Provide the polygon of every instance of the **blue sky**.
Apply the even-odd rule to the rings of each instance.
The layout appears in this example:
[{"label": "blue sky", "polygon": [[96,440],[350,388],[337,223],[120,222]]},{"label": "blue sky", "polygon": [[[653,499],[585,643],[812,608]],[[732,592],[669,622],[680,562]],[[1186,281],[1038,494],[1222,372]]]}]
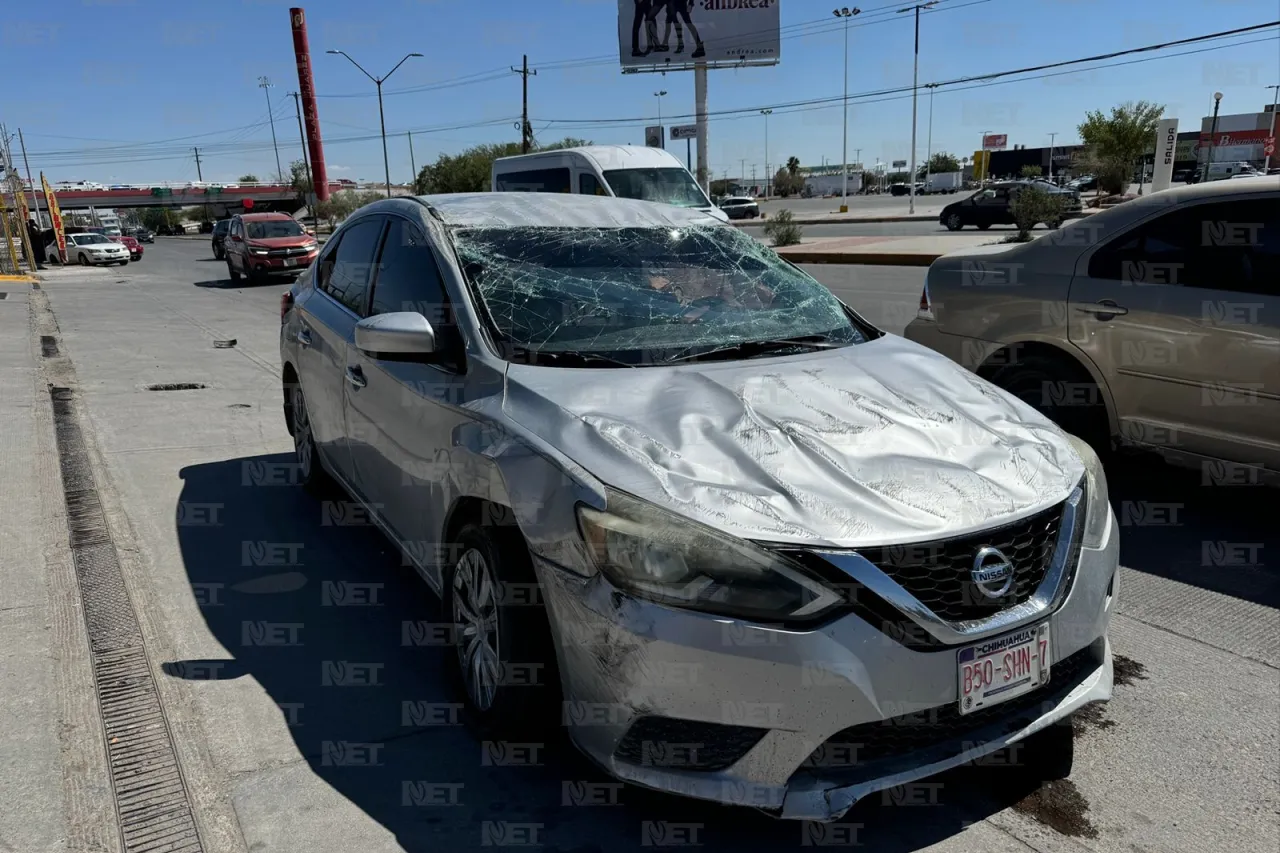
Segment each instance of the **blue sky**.
[{"label": "blue sky", "polygon": [[[0,115],[10,131],[21,126],[33,167],[53,179],[122,182],[195,179],[192,145],[201,146],[205,180],[231,180],[248,171],[264,177],[275,171],[266,98],[257,78],[269,76],[282,162],[286,165],[301,151],[290,92],[297,89],[288,13],[290,1],[228,0],[213,5],[135,0],[63,0],[12,7],[0,25],[0,67],[8,84]],[[384,86],[392,179],[407,180],[411,173],[405,130],[413,130],[416,165],[476,143],[519,139],[520,77],[505,70],[526,54],[539,75],[530,80],[530,115],[540,141],[571,135],[602,143],[643,143],[643,125],[656,122],[659,89],[665,118],[693,113],[691,73],[621,75],[617,62],[615,0],[312,0],[305,1],[329,176],[381,180],[382,163],[374,85],[342,57],[324,54],[342,48],[374,74],[386,73],[405,53],[418,52]],[[1265,87],[1280,82],[1280,44],[1275,30],[1124,59],[1167,58],[973,88],[938,88],[933,107],[932,148],[970,155],[984,130],[1008,133],[1010,145],[1077,142],[1076,127],[1086,111],[1141,97],[1165,104],[1187,131],[1209,110],[1214,89],[1224,92],[1223,113],[1257,111],[1272,95]],[[1280,19],[1276,0],[945,0],[921,18],[920,84],[1082,57]],[[713,71],[709,81],[709,110],[721,112],[841,96],[842,33],[826,2],[782,0],[781,62],[776,67]],[[892,14],[897,4],[868,0],[850,28],[849,92],[855,94],[911,86],[912,16]],[[868,164],[910,156],[911,104],[909,93],[852,102],[849,151]],[[795,155],[806,165],[841,158],[841,108],[836,102],[824,109],[778,110],[769,120],[769,163]],[[712,118],[709,151],[714,175],[764,169],[764,119],[754,112]],[[921,91],[918,151],[923,158],[927,143],[929,100]],[[1230,46],[1183,56],[1168,56],[1213,45]]]}]

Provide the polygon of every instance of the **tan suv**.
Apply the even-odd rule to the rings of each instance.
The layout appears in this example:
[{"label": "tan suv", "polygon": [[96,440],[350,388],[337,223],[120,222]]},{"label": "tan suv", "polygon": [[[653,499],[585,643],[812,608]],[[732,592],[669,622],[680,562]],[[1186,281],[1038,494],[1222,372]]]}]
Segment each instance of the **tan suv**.
[{"label": "tan suv", "polygon": [[1202,467],[1208,482],[1253,482],[1280,472],[1280,176],[1169,189],[1076,221],[1024,245],[979,247],[946,255],[930,266],[917,319],[907,326],[904,336],[944,354],[1016,396],[1103,450],[1122,443],[1157,450],[1176,463]]}]

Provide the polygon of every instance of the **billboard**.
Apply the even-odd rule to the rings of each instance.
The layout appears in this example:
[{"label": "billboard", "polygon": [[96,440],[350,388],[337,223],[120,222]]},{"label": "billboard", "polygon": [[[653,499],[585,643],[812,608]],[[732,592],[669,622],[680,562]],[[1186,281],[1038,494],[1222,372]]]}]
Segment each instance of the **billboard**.
[{"label": "billboard", "polygon": [[670,129],[670,139],[675,140],[679,140],[683,139],[687,140],[696,138],[697,124],[686,125],[672,126]]},{"label": "billboard", "polygon": [[907,167],[907,161],[904,159],[900,160],[896,160],[892,161],[892,167],[896,169],[903,168]]},{"label": "billboard", "polygon": [[728,67],[776,64],[780,59],[779,14],[780,0],[618,0],[618,38],[620,63],[624,72],[681,70],[703,65],[710,67]]},{"label": "billboard", "polygon": [[645,145],[651,147],[664,148],[663,134],[663,130],[662,126],[647,126],[645,129]]},{"label": "billboard", "polygon": [[1007,146],[1007,134],[987,134],[983,136],[983,151],[1005,150]]},{"label": "billboard", "polygon": [[1178,144],[1177,133],[1178,119],[1161,119],[1157,124],[1155,154],[1152,178],[1152,192],[1157,192],[1170,188],[1173,166],[1176,158]]}]

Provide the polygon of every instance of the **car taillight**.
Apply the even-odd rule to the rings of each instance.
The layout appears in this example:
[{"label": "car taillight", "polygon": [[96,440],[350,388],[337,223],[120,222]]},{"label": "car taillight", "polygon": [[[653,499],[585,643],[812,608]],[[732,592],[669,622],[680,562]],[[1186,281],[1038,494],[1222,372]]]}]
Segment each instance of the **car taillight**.
[{"label": "car taillight", "polygon": [[917,317],[922,320],[935,321],[935,317],[932,308],[927,279],[921,293],[918,310]]},{"label": "car taillight", "polygon": [[281,295],[280,308],[280,314],[282,323],[293,305],[294,299],[292,291],[286,291]]}]

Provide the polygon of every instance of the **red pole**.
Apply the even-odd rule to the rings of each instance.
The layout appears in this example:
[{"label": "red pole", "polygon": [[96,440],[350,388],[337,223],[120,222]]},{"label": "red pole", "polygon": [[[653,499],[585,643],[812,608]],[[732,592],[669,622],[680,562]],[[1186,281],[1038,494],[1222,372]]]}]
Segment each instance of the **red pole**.
[{"label": "red pole", "polygon": [[313,188],[318,201],[328,201],[329,192],[314,88],[304,10],[296,7],[290,9],[291,24],[299,83],[299,91],[310,153]]}]

